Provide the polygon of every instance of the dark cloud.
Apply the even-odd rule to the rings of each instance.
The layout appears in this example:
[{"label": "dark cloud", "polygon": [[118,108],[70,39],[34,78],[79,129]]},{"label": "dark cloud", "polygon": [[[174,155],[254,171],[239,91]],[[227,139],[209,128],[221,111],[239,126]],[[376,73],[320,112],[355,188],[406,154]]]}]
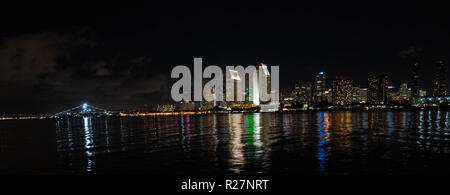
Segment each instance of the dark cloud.
[{"label": "dark cloud", "polygon": [[93,42],[79,35],[85,31],[79,31],[75,33],[46,32],[30,34],[26,34],[9,37],[5,37],[1,43],[0,48],[0,81],[5,82],[14,82],[27,83],[34,82],[36,78],[43,74],[49,73],[53,72],[58,60],[62,58],[70,58],[73,51],[75,49],[82,46],[93,46]]},{"label": "dark cloud", "polygon": [[[26,111],[37,112],[53,112],[80,102],[87,101],[98,106],[115,109],[124,108],[133,108],[139,105],[169,100],[164,94],[169,94],[168,77],[162,74],[152,74],[151,56],[126,57],[117,55],[112,57],[102,56],[96,47],[97,43],[89,37],[85,30],[72,32],[43,32],[31,34],[25,34],[3,38],[0,47],[0,73],[1,89],[0,94],[2,102],[3,112],[8,112],[8,107],[14,105],[11,110],[22,112]],[[91,53],[93,57],[87,57],[86,53]]]},{"label": "dark cloud", "polygon": [[413,46],[412,46],[408,48],[399,52],[399,57],[400,55],[403,59],[404,58],[416,59],[422,56],[423,52],[423,47]]}]

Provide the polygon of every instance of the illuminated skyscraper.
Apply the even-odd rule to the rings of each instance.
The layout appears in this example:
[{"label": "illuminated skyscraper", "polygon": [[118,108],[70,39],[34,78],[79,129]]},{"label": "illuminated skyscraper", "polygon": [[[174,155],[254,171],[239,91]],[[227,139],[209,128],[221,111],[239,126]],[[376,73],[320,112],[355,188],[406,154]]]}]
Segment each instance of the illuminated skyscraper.
[{"label": "illuminated skyscraper", "polygon": [[324,92],[323,96],[322,100],[323,98],[323,102],[331,103],[332,101],[332,88],[327,88]]},{"label": "illuminated skyscraper", "polygon": [[[263,69],[264,75],[267,79],[267,88],[266,90],[269,95],[271,92],[271,79],[270,72],[269,72],[266,64],[260,62],[256,62],[256,66],[258,75],[259,77],[259,68],[261,67]],[[259,89],[262,90],[264,89]],[[256,78],[258,78],[257,76]]]},{"label": "illuminated skyscraper", "polygon": [[[265,78],[267,83],[265,83],[268,87],[264,87],[262,83],[259,83],[258,87],[260,91],[261,90],[266,90],[268,95],[269,94],[278,94],[278,93],[277,89],[272,89],[271,84],[271,75],[266,64],[257,61],[256,65],[258,76],[254,78],[259,78],[259,69],[262,68],[263,72]],[[260,110],[262,112],[271,112],[278,111],[279,103],[278,99],[272,99],[269,101],[263,101],[259,100]],[[258,80],[258,82],[263,82],[263,81]]]},{"label": "illuminated skyscraper", "polygon": [[[272,111],[277,109],[272,109],[272,107],[277,107],[279,104],[278,99],[273,99],[262,101],[261,92],[265,92],[265,94],[279,94],[271,89],[271,75],[267,67],[267,65],[259,62],[257,62],[256,71],[247,72],[249,71],[241,68],[233,69],[231,67],[227,69],[226,90],[226,103],[228,107],[242,108],[245,105],[253,104],[255,106],[260,106],[262,110],[269,106],[273,106],[268,110]],[[259,69],[262,69],[261,74]],[[252,79],[251,81],[248,79]]]},{"label": "illuminated skyscraper", "polygon": [[342,77],[338,78],[337,78],[333,81],[332,90],[332,100],[334,105],[345,106],[351,103],[352,101],[352,94],[353,86],[352,81],[346,78]]},{"label": "illuminated skyscraper", "polygon": [[436,65],[436,71],[434,87],[434,96],[438,96],[440,97],[445,96],[447,95],[446,80],[446,68],[443,62],[444,61],[439,61]]},{"label": "illuminated skyscraper", "polygon": [[400,85],[399,94],[402,96],[407,97],[411,97],[411,92],[408,87],[407,83],[403,83]]},{"label": "illuminated skyscraper", "polygon": [[238,98],[238,94],[240,95],[245,94],[245,89],[243,88],[242,87],[241,83],[246,81],[240,78],[239,73],[240,72],[233,70],[229,69],[227,70],[229,73],[229,77],[226,81],[226,86],[227,106],[232,107],[240,107],[241,103]]},{"label": "illuminated skyscraper", "polygon": [[367,88],[360,88],[360,94],[359,92],[360,96],[360,103],[367,103],[367,90],[368,92]]},{"label": "illuminated skyscraper", "polygon": [[326,90],[326,77],[324,73],[325,72],[321,72],[315,76],[314,88],[313,99],[314,103],[319,103],[323,101],[326,101],[324,95],[324,94]]},{"label": "illuminated skyscraper", "polygon": [[260,104],[260,95],[259,97],[260,90],[258,74],[258,70],[256,68],[256,72],[253,73],[253,86],[250,86],[249,84],[249,96],[252,96],[248,99],[251,99],[249,100],[254,102],[252,103],[257,106]]},{"label": "illuminated skyscraper", "polygon": [[311,103],[312,93],[312,84],[309,82],[305,82],[307,83],[300,83],[295,85],[294,95],[295,97],[295,102],[298,103],[305,104],[309,104]]},{"label": "illuminated skyscraper", "polygon": [[361,103],[361,97],[360,95],[361,91],[360,87],[356,86],[353,86],[352,91],[352,95],[351,102],[354,103],[358,104]]},{"label": "illuminated skyscraper", "polygon": [[388,89],[387,91],[388,85],[388,79],[387,75],[383,73],[384,74],[370,76],[368,79],[367,103],[373,105],[383,105],[387,103],[387,96]]}]

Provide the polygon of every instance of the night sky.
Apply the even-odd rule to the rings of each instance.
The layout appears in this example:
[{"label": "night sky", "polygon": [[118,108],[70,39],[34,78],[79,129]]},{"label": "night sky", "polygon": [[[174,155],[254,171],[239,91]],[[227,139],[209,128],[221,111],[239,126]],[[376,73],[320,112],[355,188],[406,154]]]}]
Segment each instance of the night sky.
[{"label": "night sky", "polygon": [[382,5],[332,4],[322,3],[318,5],[259,4],[163,4],[141,3],[113,4],[105,2],[96,4],[88,3],[66,3],[2,5],[0,9],[0,113],[51,113],[86,102],[107,109],[135,108],[144,104],[170,103],[170,86],[175,80],[170,79],[171,68],[180,64],[193,66],[193,57],[203,57],[204,65],[254,65],[256,61],[280,66],[282,92],[291,90],[296,82],[312,81],[315,74],[323,70],[328,76],[328,85],[336,75],[349,77],[362,87],[366,87],[368,74],[386,71],[389,75],[391,84],[397,87],[403,82],[410,82],[410,69],[415,59],[421,63],[421,86],[431,93],[435,61],[442,60],[448,65],[450,52],[450,11],[446,5],[414,5],[406,4],[396,5],[388,4]]}]

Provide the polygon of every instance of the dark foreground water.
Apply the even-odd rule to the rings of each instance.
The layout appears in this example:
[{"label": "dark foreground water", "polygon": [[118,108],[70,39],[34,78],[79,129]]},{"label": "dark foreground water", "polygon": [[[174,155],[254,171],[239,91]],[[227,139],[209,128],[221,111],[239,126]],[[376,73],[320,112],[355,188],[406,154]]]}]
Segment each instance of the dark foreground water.
[{"label": "dark foreground water", "polygon": [[280,114],[266,113],[193,115],[169,116],[94,118],[76,118],[57,121],[50,120],[8,121],[0,121],[0,173],[39,174],[129,173],[162,174],[191,174],[196,175],[219,174],[298,174],[313,175],[328,174],[332,175],[351,174],[450,174],[450,145],[449,112],[436,110],[417,112],[356,112],[348,111],[286,113]]}]

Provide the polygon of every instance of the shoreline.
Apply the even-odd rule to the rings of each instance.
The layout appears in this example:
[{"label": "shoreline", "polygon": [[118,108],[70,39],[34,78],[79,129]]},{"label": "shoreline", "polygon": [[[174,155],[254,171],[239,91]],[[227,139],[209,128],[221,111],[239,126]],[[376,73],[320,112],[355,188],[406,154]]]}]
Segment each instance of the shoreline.
[{"label": "shoreline", "polygon": [[400,109],[390,108],[384,108],[364,109],[360,108],[356,109],[355,108],[347,109],[324,109],[292,110],[285,110],[273,112],[266,112],[244,111],[197,111],[175,112],[163,112],[141,113],[120,113],[107,115],[77,116],[71,116],[56,118],[37,116],[17,117],[19,116],[7,116],[7,115],[0,117],[0,121],[21,120],[38,120],[53,119],[57,120],[67,118],[75,118],[92,117],[96,118],[107,117],[135,117],[158,116],[167,116],[190,115],[198,115],[221,114],[226,114],[249,113],[263,113],[261,114],[269,113],[273,114],[294,113],[320,112],[340,112],[344,111],[357,112],[406,112],[429,111],[437,110],[442,111],[449,111],[450,109],[446,107],[442,108],[438,107],[423,107],[421,108],[404,108]]}]

